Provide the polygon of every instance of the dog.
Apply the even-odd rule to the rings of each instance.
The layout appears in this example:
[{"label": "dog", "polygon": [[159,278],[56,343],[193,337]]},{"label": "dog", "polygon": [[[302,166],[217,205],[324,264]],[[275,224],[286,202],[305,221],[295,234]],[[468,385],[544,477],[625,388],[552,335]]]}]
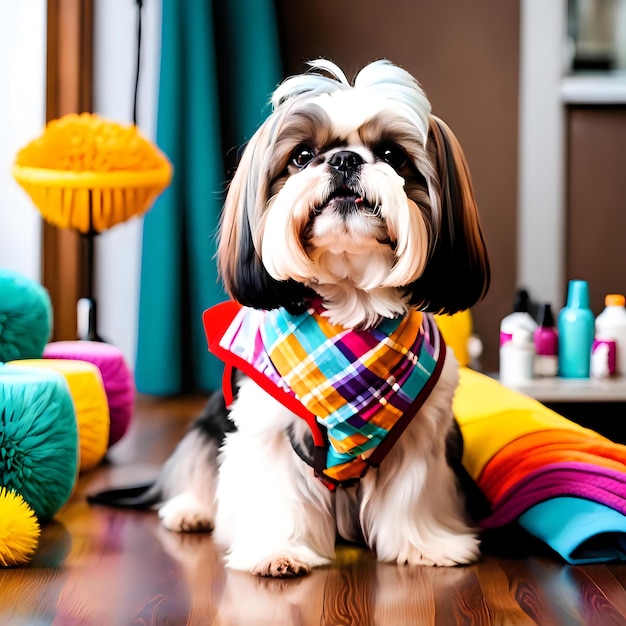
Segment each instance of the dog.
[{"label": "dog", "polygon": [[458,437],[451,404],[458,380],[458,363],[439,335],[433,316],[466,310],[485,296],[489,283],[489,262],[466,160],[457,139],[445,123],[432,114],[430,103],[418,82],[405,70],[383,59],[363,67],[351,84],[337,65],[322,59],[311,62],[309,70],[284,80],[272,95],[272,112],[246,145],[225,199],[218,236],[217,266],[231,303],[204,316],[210,346],[227,364],[225,396],[217,392],[168,460],[156,483],[143,496],[143,502],[155,506],[166,529],[178,532],[210,530],[225,552],[226,566],[263,576],[291,578],[333,561],[337,539],[365,543],[382,562],[444,566],[470,563],[480,556],[480,543],[451,463],[450,447]]}]

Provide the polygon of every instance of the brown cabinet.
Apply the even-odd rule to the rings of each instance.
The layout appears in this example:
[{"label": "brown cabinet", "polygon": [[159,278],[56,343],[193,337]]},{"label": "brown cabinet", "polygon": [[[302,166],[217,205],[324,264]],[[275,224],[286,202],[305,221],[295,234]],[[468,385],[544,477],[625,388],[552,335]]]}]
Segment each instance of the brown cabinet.
[{"label": "brown cabinet", "polygon": [[566,272],[568,277],[589,280],[591,307],[596,316],[602,310],[605,294],[610,293],[626,293],[626,104],[606,106],[569,106],[566,115],[566,225]]}]

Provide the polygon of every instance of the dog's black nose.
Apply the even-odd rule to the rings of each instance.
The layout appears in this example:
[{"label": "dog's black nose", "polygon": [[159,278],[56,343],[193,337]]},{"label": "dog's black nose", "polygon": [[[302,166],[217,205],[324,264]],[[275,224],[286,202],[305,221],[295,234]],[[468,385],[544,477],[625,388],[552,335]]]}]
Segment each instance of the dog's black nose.
[{"label": "dog's black nose", "polygon": [[357,153],[350,151],[339,151],[333,155],[329,161],[329,164],[345,176],[352,172],[364,163],[362,157]]}]

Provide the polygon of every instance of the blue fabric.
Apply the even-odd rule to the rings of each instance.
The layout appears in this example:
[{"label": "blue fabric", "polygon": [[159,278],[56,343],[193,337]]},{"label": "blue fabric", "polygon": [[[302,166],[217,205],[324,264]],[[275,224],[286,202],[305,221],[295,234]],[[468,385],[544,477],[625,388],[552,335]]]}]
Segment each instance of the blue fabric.
[{"label": "blue fabric", "polygon": [[207,352],[201,321],[203,310],[227,298],[219,285],[214,257],[216,249],[215,235],[228,176],[226,159],[253,134],[267,112],[267,102],[281,75],[274,11],[272,0],[163,0],[161,63],[157,128],[157,143],[174,164],[173,183],[158,199],[144,221],[136,375],[137,388],[142,394],[171,395],[186,390],[214,391],[221,386],[222,364]]},{"label": "blue fabric", "polygon": [[602,504],[581,498],[565,497],[553,498],[534,506],[519,517],[519,522],[522,527],[546,543],[569,563],[578,564],[612,561],[626,561],[626,516]]}]

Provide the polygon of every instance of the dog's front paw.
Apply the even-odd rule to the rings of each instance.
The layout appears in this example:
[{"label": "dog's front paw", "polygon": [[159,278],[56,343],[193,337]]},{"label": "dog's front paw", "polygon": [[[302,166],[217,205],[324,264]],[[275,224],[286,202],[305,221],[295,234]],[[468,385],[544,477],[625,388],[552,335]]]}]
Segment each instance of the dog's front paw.
[{"label": "dog's front paw", "polygon": [[281,557],[271,558],[256,565],[251,571],[253,574],[266,577],[279,578],[291,578],[309,573],[311,569],[309,565],[289,556],[283,556]]},{"label": "dog's front paw", "polygon": [[212,531],[214,526],[213,517],[214,517],[212,508],[201,502],[189,492],[185,492],[176,496],[167,502],[159,509],[158,514],[165,528],[172,531],[179,532],[191,532]]},{"label": "dog's front paw", "polygon": [[310,572],[312,568],[327,565],[332,559],[324,556],[305,546],[276,545],[274,550],[266,551],[258,551],[259,544],[253,544],[247,543],[230,550],[226,557],[226,565],[230,568],[237,570],[246,571],[258,576],[277,578],[291,578],[304,575]]},{"label": "dog's front paw", "polygon": [[410,545],[400,552],[396,560],[400,564],[436,566],[447,567],[467,564],[479,559],[480,553],[478,538],[470,534],[456,535],[448,534],[441,537],[433,538],[423,542],[420,546]]}]

